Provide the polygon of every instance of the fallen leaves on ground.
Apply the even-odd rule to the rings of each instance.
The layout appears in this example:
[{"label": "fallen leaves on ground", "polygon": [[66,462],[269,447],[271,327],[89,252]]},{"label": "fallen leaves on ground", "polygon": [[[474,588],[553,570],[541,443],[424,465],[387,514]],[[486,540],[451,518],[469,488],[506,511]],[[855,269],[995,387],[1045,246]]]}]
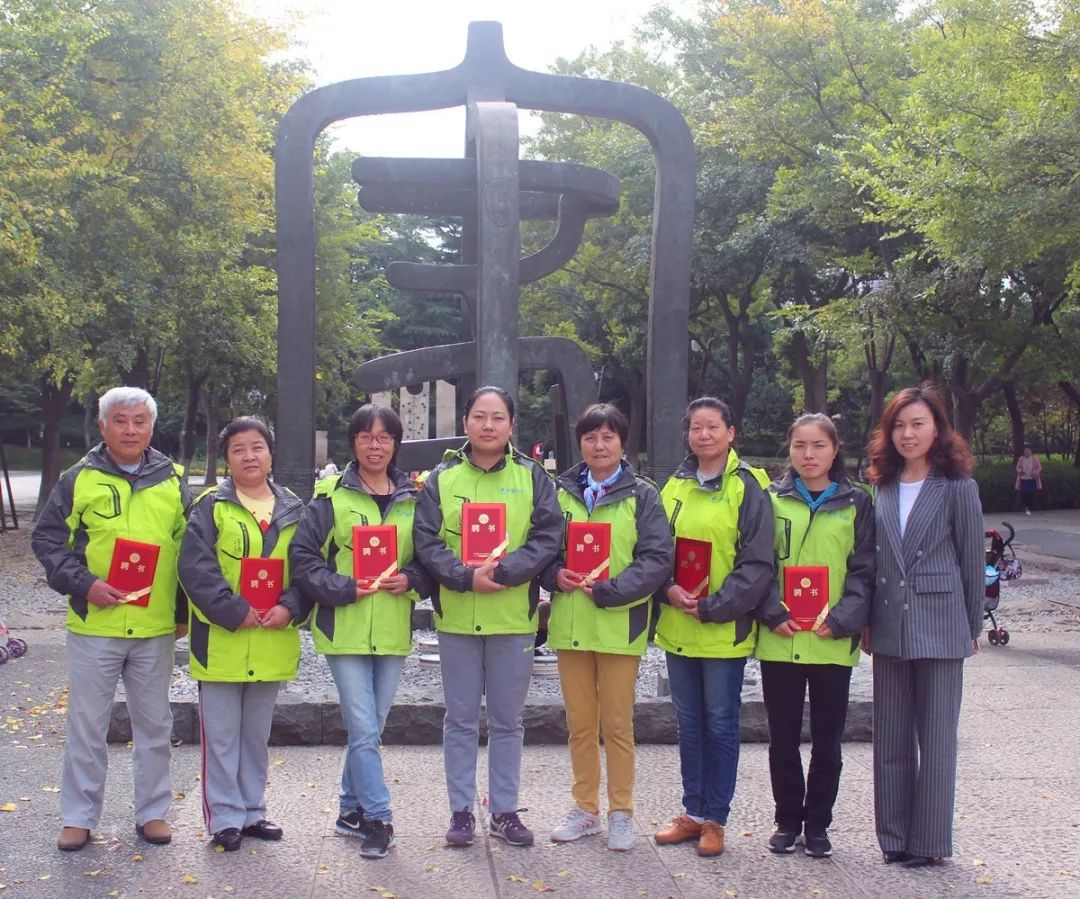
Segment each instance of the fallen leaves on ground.
[{"label": "fallen leaves on ground", "polygon": [[18,807],[15,803],[10,802],[0,806],[0,811],[7,812],[12,812],[17,811]]},{"label": "fallen leaves on ground", "polygon": [[197,878],[191,874],[185,873],[180,878],[180,882],[184,884],[193,884],[198,883]]},{"label": "fallen leaves on ground", "polygon": [[985,865],[984,861],[978,858],[974,858],[972,862],[972,867],[980,867]]},{"label": "fallen leaves on ground", "polygon": [[89,877],[96,877],[101,874],[103,869],[96,869],[92,870],[83,871],[83,875]]},{"label": "fallen leaves on ground", "polygon": [[991,883],[992,879],[990,875],[984,875],[977,877],[975,882],[980,885],[985,885]]}]

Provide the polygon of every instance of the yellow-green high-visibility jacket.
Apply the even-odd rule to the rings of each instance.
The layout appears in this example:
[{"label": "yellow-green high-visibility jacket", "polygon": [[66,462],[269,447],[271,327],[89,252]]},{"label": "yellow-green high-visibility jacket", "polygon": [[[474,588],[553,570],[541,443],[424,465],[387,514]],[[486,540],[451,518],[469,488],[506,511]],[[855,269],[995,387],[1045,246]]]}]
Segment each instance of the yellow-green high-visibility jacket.
[{"label": "yellow-green high-visibility jacket", "polygon": [[[479,635],[536,633],[539,585],[533,580],[549,565],[558,551],[563,521],[552,480],[538,463],[508,445],[506,453],[489,472],[472,464],[468,444],[459,451],[449,451],[425,482],[417,508],[414,535],[417,556],[437,583],[432,596],[437,630],[452,633]],[[508,588],[500,592],[482,594],[471,591],[474,571],[460,560],[462,506],[464,502],[505,503],[509,546],[493,572],[494,580]]]},{"label": "yellow-green high-visibility jacket", "polygon": [[[31,546],[45,569],[49,587],[70,597],[66,624],[72,632],[92,636],[144,638],[174,633],[177,623],[187,621],[186,603],[178,588],[176,564],[190,494],[177,466],[155,449],[146,450],[140,469],[132,475],[118,468],[102,442],[61,475],[33,529]],[[99,607],[87,601],[88,591],[97,579],[108,580],[114,545],[118,537],[160,546],[148,606],[121,604]]]},{"label": "yellow-green high-visibility jacket", "polygon": [[[790,473],[769,488],[774,514],[775,546],[778,562],[778,576],[756,616],[761,623],[755,655],[761,660],[813,664],[833,664],[855,666],[858,662],[860,633],[868,623],[876,567],[874,510],[870,494],[846,479],[839,483],[837,492],[813,512],[796,488],[794,476]],[[781,637],[771,630],[791,618],[781,599],[784,569],[789,566],[826,566],[829,570],[829,612],[824,621],[833,635],[825,639],[810,631],[800,631],[792,637]]]},{"label": "yellow-green high-visibility jacket", "polygon": [[[240,503],[232,478],[226,478],[216,487],[203,492],[192,505],[179,559],[178,574],[190,601],[191,617],[189,636],[191,676],[197,680],[224,682],[264,682],[289,680],[295,677],[301,652],[298,625],[311,611],[297,587],[290,586],[288,551],[303,508],[300,498],[284,487],[268,482],[276,498],[269,527],[264,533],[253,515]],[[285,559],[283,591],[277,603],[287,608],[293,621],[283,629],[239,628],[251,607],[239,592],[241,560],[246,557]]]},{"label": "yellow-green high-visibility jacket", "polygon": [[[391,467],[387,473],[394,487],[385,515],[360,483],[355,460],[341,474],[320,480],[304,514],[291,550],[294,579],[315,606],[311,627],[317,651],[328,654],[407,655],[412,652],[412,611],[414,602],[430,593],[432,583],[421,565],[414,559],[413,528],[417,491],[406,474]],[[409,591],[398,596],[382,590],[357,600],[353,566],[352,527],[381,524],[396,526],[398,571],[408,577]]]},{"label": "yellow-green high-visibility jacket", "polygon": [[594,582],[591,597],[581,589],[566,593],[557,592],[557,571],[565,567],[566,533],[558,556],[539,577],[540,585],[552,592],[551,614],[548,624],[548,645],[557,649],[636,655],[645,654],[654,592],[666,581],[672,570],[672,538],[656,486],[640,476],[624,460],[619,477],[596,503],[590,514],[586,506],[582,480],[588,468],[583,461],[557,478],[558,498],[566,522],[581,521],[609,523],[611,531],[609,579]]},{"label": "yellow-green high-visibility jacket", "polygon": [[[661,495],[673,535],[708,542],[712,545],[708,593],[699,603],[700,620],[668,604],[664,594],[656,634],[656,643],[669,652],[690,657],[721,658],[747,657],[754,649],[756,634],[755,610],[775,578],[772,508],[764,489],[769,480],[764,471],[744,464],[731,449],[722,474],[702,484],[697,479],[698,460],[691,453],[664,486]],[[670,579],[663,589],[675,582]]]}]

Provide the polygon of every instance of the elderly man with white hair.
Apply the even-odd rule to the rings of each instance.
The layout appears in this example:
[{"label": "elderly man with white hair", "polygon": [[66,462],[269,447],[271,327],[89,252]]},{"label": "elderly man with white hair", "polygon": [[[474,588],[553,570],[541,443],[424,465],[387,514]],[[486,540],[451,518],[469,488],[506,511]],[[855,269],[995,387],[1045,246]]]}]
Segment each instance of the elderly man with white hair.
[{"label": "elderly man with white hair", "polygon": [[32,549],[44,567],[50,587],[68,596],[67,635],[69,698],[60,798],[63,824],[57,848],[68,851],[82,849],[100,820],[108,760],[106,739],[112,701],[119,678],[124,680],[134,740],[135,829],[144,841],[167,844],[173,835],[166,819],[172,796],[169,768],[172,719],[168,696],[178,623],[186,622],[186,601],[178,587],[176,562],[191,494],[170,459],[149,446],[158,410],[152,395],[136,387],[117,387],[106,392],[99,401],[99,427],[103,441],[60,477],[32,532]]}]

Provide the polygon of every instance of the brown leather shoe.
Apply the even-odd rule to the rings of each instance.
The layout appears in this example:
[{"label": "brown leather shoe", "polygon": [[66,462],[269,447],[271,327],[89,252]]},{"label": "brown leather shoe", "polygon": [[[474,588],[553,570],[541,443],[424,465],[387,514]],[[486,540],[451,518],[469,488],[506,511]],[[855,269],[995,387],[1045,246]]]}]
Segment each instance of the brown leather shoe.
[{"label": "brown leather shoe", "polygon": [[704,857],[717,856],[723,854],[725,846],[724,827],[713,821],[706,820],[701,827],[701,834],[698,842],[697,851],[699,855]]},{"label": "brown leather shoe", "polygon": [[702,832],[702,825],[696,822],[685,814],[676,815],[668,827],[654,834],[654,840],[659,845],[672,845],[699,839]]},{"label": "brown leather shoe", "polygon": [[153,819],[141,825],[136,825],[136,829],[139,836],[148,843],[161,845],[170,843],[172,838],[172,833],[171,828],[168,822],[162,819]]},{"label": "brown leather shoe", "polygon": [[81,849],[86,845],[90,838],[90,830],[86,828],[81,828],[70,826],[64,826],[58,839],[57,844],[58,849],[64,851],[76,851]]}]

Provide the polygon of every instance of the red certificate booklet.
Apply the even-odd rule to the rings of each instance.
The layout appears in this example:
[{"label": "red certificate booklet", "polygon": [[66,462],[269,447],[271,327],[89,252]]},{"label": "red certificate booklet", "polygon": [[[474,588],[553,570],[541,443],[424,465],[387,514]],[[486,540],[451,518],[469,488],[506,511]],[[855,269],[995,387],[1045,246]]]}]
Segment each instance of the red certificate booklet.
[{"label": "red certificate booklet", "polygon": [[675,541],[675,565],[674,578],[677,584],[695,598],[702,598],[708,594],[711,563],[711,543],[678,536]]},{"label": "red certificate booklet", "polygon": [[395,525],[353,526],[353,568],[354,578],[363,589],[379,589],[383,580],[395,574],[398,568],[397,560],[398,556]]},{"label": "red certificate booklet", "polygon": [[462,530],[461,559],[467,565],[475,565],[497,560],[507,553],[509,541],[506,526],[506,508],[504,503],[462,503]]},{"label": "red certificate booklet", "polygon": [[160,549],[158,545],[144,543],[123,538],[116,538],[107,583],[111,586],[126,593],[127,597],[122,602],[137,606],[148,607]]},{"label": "red certificate booklet", "polygon": [[260,614],[267,612],[276,605],[283,592],[284,568],[284,558],[243,557],[241,561],[239,588],[238,593]]},{"label": "red certificate booklet", "polygon": [[566,568],[584,577],[586,584],[608,579],[610,575],[611,525],[605,522],[593,523],[570,521],[567,526],[566,547]]},{"label": "red certificate booklet", "polygon": [[784,602],[795,624],[802,630],[815,630],[823,623],[828,611],[829,589],[829,569],[825,566],[791,566],[784,569]]}]

